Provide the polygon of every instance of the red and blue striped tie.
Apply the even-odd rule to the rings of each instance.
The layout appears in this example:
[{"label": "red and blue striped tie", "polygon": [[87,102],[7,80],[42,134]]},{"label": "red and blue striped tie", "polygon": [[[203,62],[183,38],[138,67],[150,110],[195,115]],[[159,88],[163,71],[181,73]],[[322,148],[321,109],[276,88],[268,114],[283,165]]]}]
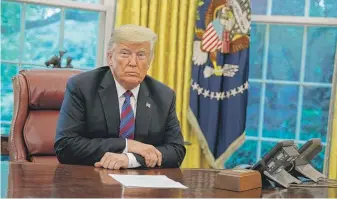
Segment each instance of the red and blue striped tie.
[{"label": "red and blue striped tie", "polygon": [[120,124],[120,131],[119,136],[122,138],[134,139],[135,122],[134,113],[131,105],[131,101],[130,99],[132,96],[132,92],[128,90],[124,94],[125,99],[124,103],[122,107],[121,119]]}]

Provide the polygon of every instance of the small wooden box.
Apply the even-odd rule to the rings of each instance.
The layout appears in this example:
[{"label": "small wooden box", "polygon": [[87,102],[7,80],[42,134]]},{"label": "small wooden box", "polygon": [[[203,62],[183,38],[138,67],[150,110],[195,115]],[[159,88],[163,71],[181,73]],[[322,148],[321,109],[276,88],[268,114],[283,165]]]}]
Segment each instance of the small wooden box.
[{"label": "small wooden box", "polygon": [[261,174],[257,171],[253,170],[241,169],[237,169],[235,170],[224,170],[218,173],[215,180],[215,184],[214,187],[216,188],[239,192],[253,189],[262,187],[262,183]]}]

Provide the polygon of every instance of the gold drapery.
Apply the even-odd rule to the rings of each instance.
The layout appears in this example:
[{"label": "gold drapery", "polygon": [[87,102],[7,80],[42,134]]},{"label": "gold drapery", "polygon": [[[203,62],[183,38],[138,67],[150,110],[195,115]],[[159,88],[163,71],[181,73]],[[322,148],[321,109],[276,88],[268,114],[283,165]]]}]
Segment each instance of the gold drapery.
[{"label": "gold drapery", "polygon": [[335,95],[334,109],[333,124],[333,128],[331,140],[330,158],[329,169],[329,178],[333,179],[337,179],[337,91]]},{"label": "gold drapery", "polygon": [[327,176],[331,179],[337,179],[337,84],[337,45],[336,43],[335,59],[332,84],[331,100],[330,107],[332,111],[332,115],[329,116],[329,124],[328,129],[331,134],[330,139],[330,150],[329,148],[330,153],[325,154],[330,156],[329,157],[329,164],[328,162],[329,168],[329,172],[328,170],[329,176]]},{"label": "gold drapery", "polygon": [[[335,92],[334,97],[331,98],[334,99],[334,103],[333,101],[334,106],[332,122],[332,130],[330,146],[329,168],[329,178],[332,179],[337,179],[337,88],[334,89],[336,89]],[[335,66],[335,70],[337,70],[336,68]],[[336,76],[335,78],[337,79]],[[333,91],[332,93],[334,93]],[[336,53],[337,55],[337,52]],[[337,58],[336,59],[337,61]],[[336,75],[336,72],[335,73]]]}]

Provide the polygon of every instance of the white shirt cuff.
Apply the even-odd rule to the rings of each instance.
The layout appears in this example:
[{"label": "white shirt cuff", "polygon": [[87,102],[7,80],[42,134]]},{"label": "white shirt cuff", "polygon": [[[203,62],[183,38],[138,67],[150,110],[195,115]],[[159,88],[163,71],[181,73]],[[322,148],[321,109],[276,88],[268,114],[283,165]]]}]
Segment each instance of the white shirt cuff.
[{"label": "white shirt cuff", "polygon": [[126,141],[125,147],[122,153],[127,153],[128,151],[128,143],[126,137],[125,139],[125,143]]},{"label": "white shirt cuff", "polygon": [[135,154],[129,153],[125,153],[127,156],[129,161],[128,164],[128,168],[133,168],[140,167],[141,165],[136,159],[134,155]]}]

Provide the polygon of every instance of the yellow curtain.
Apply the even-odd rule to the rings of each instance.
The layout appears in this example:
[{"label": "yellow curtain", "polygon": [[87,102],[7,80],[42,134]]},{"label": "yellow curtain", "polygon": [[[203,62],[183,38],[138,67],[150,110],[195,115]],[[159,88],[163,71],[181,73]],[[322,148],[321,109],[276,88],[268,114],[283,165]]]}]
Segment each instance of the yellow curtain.
[{"label": "yellow curtain", "polygon": [[189,105],[189,96],[191,69],[191,62],[193,41],[195,17],[197,6],[197,0],[119,0],[117,3],[117,10],[115,27],[125,24],[135,24],[145,26],[157,33],[158,39],[155,49],[155,57],[149,71],[149,75],[171,87],[176,93],[176,106],[178,118],[181,124],[184,140],[193,143],[190,145],[186,145],[187,153],[182,166],[184,168],[195,168],[206,167],[204,159],[197,138],[192,132],[187,120],[187,113]]},{"label": "yellow curtain", "polygon": [[333,102],[329,104],[333,107],[332,114],[333,112],[332,118],[329,118],[330,123],[332,120],[331,128],[332,128],[330,144],[329,165],[329,178],[332,179],[337,179],[337,84],[337,45],[336,43],[335,59],[332,85],[333,85],[332,89],[332,93],[331,100],[333,100]]},{"label": "yellow curtain", "polygon": [[[332,129],[331,146],[330,152],[329,167],[329,178],[333,179],[337,179],[337,91],[336,91],[335,96],[334,108],[333,112],[334,114],[332,120]],[[335,70],[337,70],[336,67]],[[336,89],[334,90],[337,90],[337,87]]]}]

